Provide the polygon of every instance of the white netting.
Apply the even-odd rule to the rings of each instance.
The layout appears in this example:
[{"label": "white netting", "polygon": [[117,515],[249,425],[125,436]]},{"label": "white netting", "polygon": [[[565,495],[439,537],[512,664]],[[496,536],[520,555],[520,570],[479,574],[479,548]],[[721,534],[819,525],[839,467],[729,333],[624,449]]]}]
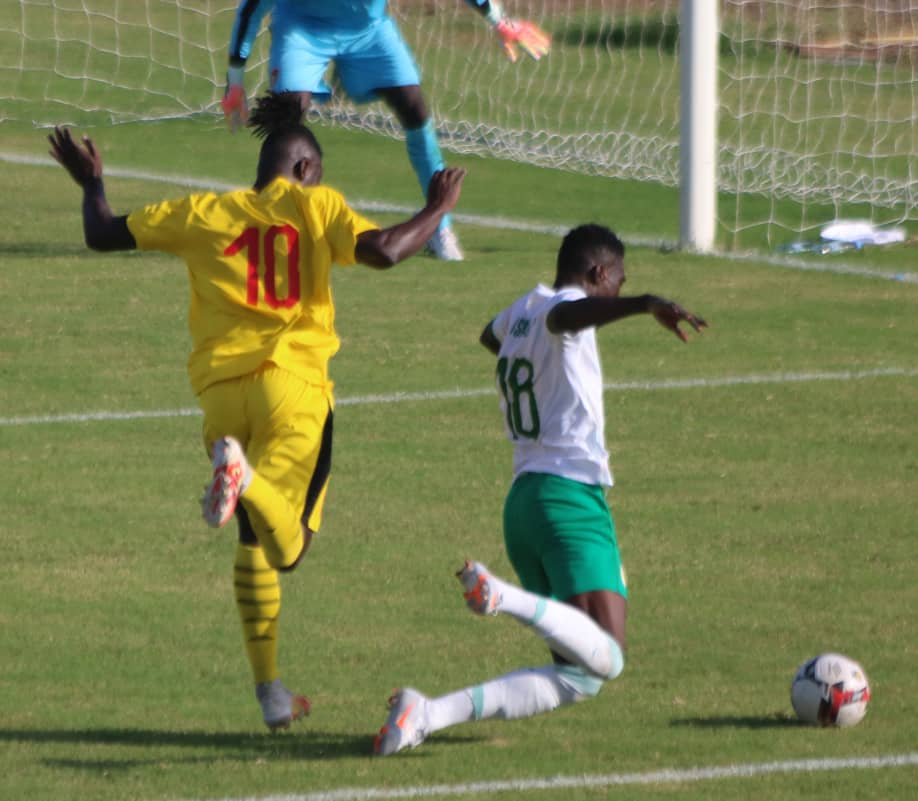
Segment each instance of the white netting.
[{"label": "white netting", "polygon": [[[727,0],[724,4],[724,46],[721,58],[719,158],[721,186],[736,194],[734,229],[761,222],[743,212],[744,194],[766,197],[769,205],[768,218],[795,230],[809,230],[855,206],[877,223],[913,221],[918,217],[918,133],[918,0],[773,0],[766,2]],[[794,218],[782,219],[779,203],[784,199],[793,200],[800,206]]]},{"label": "white netting", "polygon": [[225,70],[226,41],[235,5],[232,1],[180,0],[3,0],[4,9],[0,22],[0,119],[23,119],[41,123],[58,122],[63,118],[89,122],[149,119],[186,115],[212,107]]},{"label": "white netting", "polygon": [[[915,221],[918,156],[918,0],[721,0],[719,184],[737,199],[719,222],[733,232],[760,225],[805,231],[852,207],[879,223]],[[678,0],[505,0],[504,6],[519,16],[533,19],[553,34],[553,50],[547,59],[509,64],[483,20],[458,0],[399,0],[390,4],[421,65],[424,87],[447,150],[478,153],[597,175],[678,185],[679,160]],[[0,119],[83,124],[217,113],[235,0],[5,0],[0,25]],[[401,135],[391,116],[380,103],[355,108],[339,98],[316,113],[340,124]],[[264,88],[268,34],[261,33],[246,73],[250,94]]]}]

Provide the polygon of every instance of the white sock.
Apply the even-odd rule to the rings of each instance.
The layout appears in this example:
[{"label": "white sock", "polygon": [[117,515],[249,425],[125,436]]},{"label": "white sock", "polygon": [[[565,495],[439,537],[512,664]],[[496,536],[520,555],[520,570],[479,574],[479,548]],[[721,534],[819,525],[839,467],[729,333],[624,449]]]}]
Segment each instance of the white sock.
[{"label": "white sock", "polygon": [[534,594],[491,575],[489,581],[493,590],[503,595],[497,611],[510,615],[520,622],[534,629],[553,651],[561,655],[567,660],[604,679],[616,678],[624,668],[624,658],[620,645],[588,615],[569,605]]},{"label": "white sock", "polygon": [[432,732],[474,719],[474,708],[472,699],[471,688],[467,688],[433,699],[429,699],[427,706],[428,731]]},{"label": "white sock", "polygon": [[429,733],[460,723],[476,720],[494,718],[510,720],[530,717],[596,695],[601,685],[600,681],[585,674],[577,668],[548,666],[519,670],[486,682],[429,701],[427,707]]}]

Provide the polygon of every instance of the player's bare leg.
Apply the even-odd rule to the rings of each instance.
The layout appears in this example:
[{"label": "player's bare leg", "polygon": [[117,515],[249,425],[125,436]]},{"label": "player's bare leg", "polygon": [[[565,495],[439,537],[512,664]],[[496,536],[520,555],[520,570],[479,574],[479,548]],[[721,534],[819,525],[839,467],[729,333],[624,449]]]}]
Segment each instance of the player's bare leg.
[{"label": "player's bare leg", "polygon": [[622,595],[606,590],[599,590],[579,594],[563,600],[565,604],[575,607],[587,615],[614,638],[622,649],[626,649],[626,631],[627,601]]},{"label": "player's bare leg", "polygon": [[[579,666],[595,677],[608,680],[617,677],[624,667],[623,647],[613,631],[624,637],[624,598],[608,591],[590,592],[574,598],[584,609],[534,594],[496,577],[481,563],[467,562],[457,575],[464,588],[467,605],[478,614],[508,614],[534,630],[546,643],[555,655],[559,655],[565,662]],[[589,608],[603,616],[603,625],[590,616]]]}]

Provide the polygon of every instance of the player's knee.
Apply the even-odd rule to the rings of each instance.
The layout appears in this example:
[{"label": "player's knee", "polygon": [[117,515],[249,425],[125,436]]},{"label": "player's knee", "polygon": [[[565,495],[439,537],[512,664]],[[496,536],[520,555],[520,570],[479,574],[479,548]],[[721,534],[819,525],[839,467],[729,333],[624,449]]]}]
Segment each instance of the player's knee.
[{"label": "player's knee", "polygon": [[301,525],[302,535],[302,546],[299,551],[292,560],[278,560],[279,564],[272,565],[278,572],[285,573],[291,572],[296,569],[309,547],[314,532],[304,524]]},{"label": "player's knee", "polygon": [[592,698],[598,695],[603,683],[602,679],[589,673],[579,666],[567,665],[556,667],[560,688],[561,701],[566,704],[574,703]]},{"label": "player's knee", "polygon": [[419,129],[425,125],[431,117],[419,85],[409,85],[379,90],[389,106],[394,112],[403,128],[407,130]]},{"label": "player's knee", "polygon": [[623,672],[624,666],[624,650],[614,637],[608,636],[608,661],[603,664],[603,669],[601,673],[601,678],[608,680],[616,679]]},{"label": "player's knee", "polygon": [[594,650],[589,659],[582,663],[587,672],[601,680],[611,680],[617,678],[622,672],[624,668],[624,651],[616,639],[610,635],[605,635],[605,648],[599,646]]}]

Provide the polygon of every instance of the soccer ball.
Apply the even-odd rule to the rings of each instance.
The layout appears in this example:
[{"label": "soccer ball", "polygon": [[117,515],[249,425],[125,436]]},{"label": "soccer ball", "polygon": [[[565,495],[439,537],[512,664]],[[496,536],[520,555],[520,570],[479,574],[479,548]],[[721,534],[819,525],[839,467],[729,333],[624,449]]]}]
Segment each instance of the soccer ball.
[{"label": "soccer ball", "polygon": [[871,696],[868,680],[860,665],[846,656],[835,653],[826,653],[806,661],[797,671],[791,686],[791,701],[798,718],[804,722],[824,726],[850,727],[855,725],[863,719]]}]

